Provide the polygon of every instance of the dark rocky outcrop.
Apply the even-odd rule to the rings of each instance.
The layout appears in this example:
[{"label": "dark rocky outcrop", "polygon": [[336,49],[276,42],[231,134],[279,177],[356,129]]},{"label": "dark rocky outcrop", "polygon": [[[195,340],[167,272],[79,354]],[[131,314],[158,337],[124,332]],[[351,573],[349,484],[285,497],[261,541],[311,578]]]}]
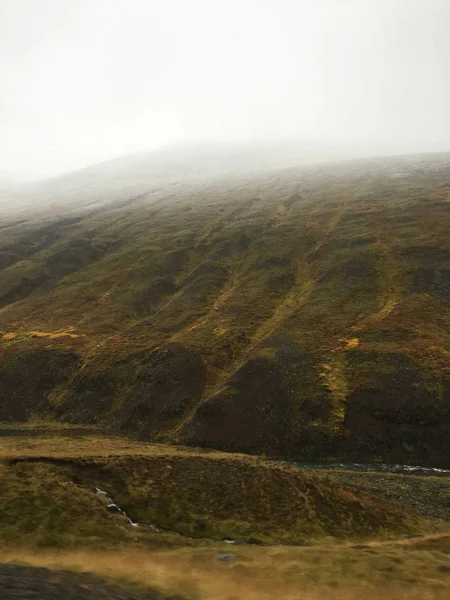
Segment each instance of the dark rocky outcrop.
[{"label": "dark rocky outcrop", "polygon": [[372,461],[378,459],[391,463],[414,464],[428,464],[436,466],[449,466],[448,442],[450,434],[450,380],[441,380],[426,373],[413,361],[406,356],[392,353],[384,354],[373,352],[355,352],[349,368],[352,372],[352,378],[360,383],[348,398],[344,426],[348,433],[342,453],[352,460]]},{"label": "dark rocky outcrop", "polygon": [[31,416],[44,413],[52,407],[49,401],[49,394],[54,388],[67,382],[71,375],[75,373],[80,365],[78,356],[69,350],[48,348],[38,348],[23,352],[13,351],[7,353],[3,351],[0,356],[1,360],[0,371],[0,421],[27,421]]}]

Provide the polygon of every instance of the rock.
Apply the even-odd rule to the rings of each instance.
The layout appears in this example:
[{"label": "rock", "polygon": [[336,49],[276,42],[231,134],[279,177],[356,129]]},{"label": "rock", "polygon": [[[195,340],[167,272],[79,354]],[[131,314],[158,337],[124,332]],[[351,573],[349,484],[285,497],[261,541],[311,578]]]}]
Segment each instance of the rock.
[{"label": "rock", "polygon": [[111,504],[107,504],[107,508],[109,511],[119,513],[123,513],[123,511],[114,503],[109,503]]},{"label": "rock", "polygon": [[[0,596],[2,600],[105,600],[161,600],[161,595],[154,593],[136,592],[128,590],[121,586],[94,576],[82,573],[78,574],[65,571],[58,571],[42,568],[0,564]],[[172,600],[182,600],[178,597],[172,596]]]},{"label": "rock", "polygon": [[218,560],[228,562],[236,559],[239,557],[235,554],[229,553],[221,553],[216,556],[216,557]]}]

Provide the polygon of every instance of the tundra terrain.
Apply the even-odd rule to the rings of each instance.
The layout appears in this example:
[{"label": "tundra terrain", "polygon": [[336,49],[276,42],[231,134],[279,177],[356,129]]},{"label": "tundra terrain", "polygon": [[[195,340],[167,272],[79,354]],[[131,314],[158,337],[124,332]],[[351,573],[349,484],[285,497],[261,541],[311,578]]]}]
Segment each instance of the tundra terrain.
[{"label": "tundra terrain", "polygon": [[[297,460],[343,460],[449,466],[450,400],[450,158],[448,153],[295,167],[271,172],[252,170],[226,177],[201,155],[206,175],[197,164],[196,177],[176,179],[181,163],[158,157],[157,169],[148,157],[122,159],[49,181],[17,200],[17,212],[2,219],[0,245],[0,419],[11,423],[45,419],[77,424],[92,424],[154,442],[176,443]],[[23,198],[39,198],[30,208]]]}]

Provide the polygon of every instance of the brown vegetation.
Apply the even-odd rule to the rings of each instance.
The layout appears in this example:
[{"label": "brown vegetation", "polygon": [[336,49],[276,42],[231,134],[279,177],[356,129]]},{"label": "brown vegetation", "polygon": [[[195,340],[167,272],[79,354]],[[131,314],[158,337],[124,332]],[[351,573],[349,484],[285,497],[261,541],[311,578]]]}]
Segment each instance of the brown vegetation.
[{"label": "brown vegetation", "polygon": [[218,546],[200,549],[185,549],[145,552],[138,550],[97,552],[82,550],[59,553],[25,550],[8,550],[3,560],[55,568],[87,572],[160,591],[165,594],[177,594],[186,600],[377,600],[446,600],[450,594],[449,561],[449,538],[440,536],[424,541],[423,548],[415,546],[415,541],[395,544],[371,544],[360,546],[341,546],[325,545],[307,548],[289,547],[239,547],[236,558],[227,562],[216,559],[219,553],[230,552],[230,547]]},{"label": "brown vegetation", "polygon": [[123,430],[145,439],[295,458],[398,462],[449,466],[447,449],[450,432],[450,213],[449,209],[450,165],[448,154],[312,166],[215,183],[181,183],[142,190],[127,201],[113,202],[90,212],[11,223],[3,229],[0,244],[0,420],[46,418]]},{"label": "brown vegetation", "polygon": [[[294,467],[278,464],[255,457],[169,447],[89,436],[77,439],[60,437],[4,438],[0,441],[0,538],[12,543],[25,543],[31,539],[40,545],[106,544],[110,539],[127,542],[136,532],[127,522],[117,521],[94,492],[96,486],[108,492],[133,521],[198,539],[249,539],[256,543],[309,543],[328,537],[339,539],[363,539],[404,535],[426,531],[427,524],[396,506],[374,497],[343,489],[337,485],[314,477]],[[146,535],[143,528],[144,542],[159,544],[158,534]]]}]

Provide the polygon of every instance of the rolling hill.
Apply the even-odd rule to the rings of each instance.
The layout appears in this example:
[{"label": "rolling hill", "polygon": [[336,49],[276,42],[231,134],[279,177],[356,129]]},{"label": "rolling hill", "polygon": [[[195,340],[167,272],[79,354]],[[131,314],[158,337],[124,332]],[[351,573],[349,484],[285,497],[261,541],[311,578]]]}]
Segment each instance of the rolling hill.
[{"label": "rolling hill", "polygon": [[59,420],[129,432],[142,439],[305,460],[327,459],[398,462],[450,466],[448,440],[450,433],[450,154],[412,156],[309,165],[270,170],[262,159],[250,164],[238,158],[217,161],[215,152],[203,152],[185,162],[170,155],[151,159],[141,156],[113,161],[22,190],[0,215],[0,421]]}]

